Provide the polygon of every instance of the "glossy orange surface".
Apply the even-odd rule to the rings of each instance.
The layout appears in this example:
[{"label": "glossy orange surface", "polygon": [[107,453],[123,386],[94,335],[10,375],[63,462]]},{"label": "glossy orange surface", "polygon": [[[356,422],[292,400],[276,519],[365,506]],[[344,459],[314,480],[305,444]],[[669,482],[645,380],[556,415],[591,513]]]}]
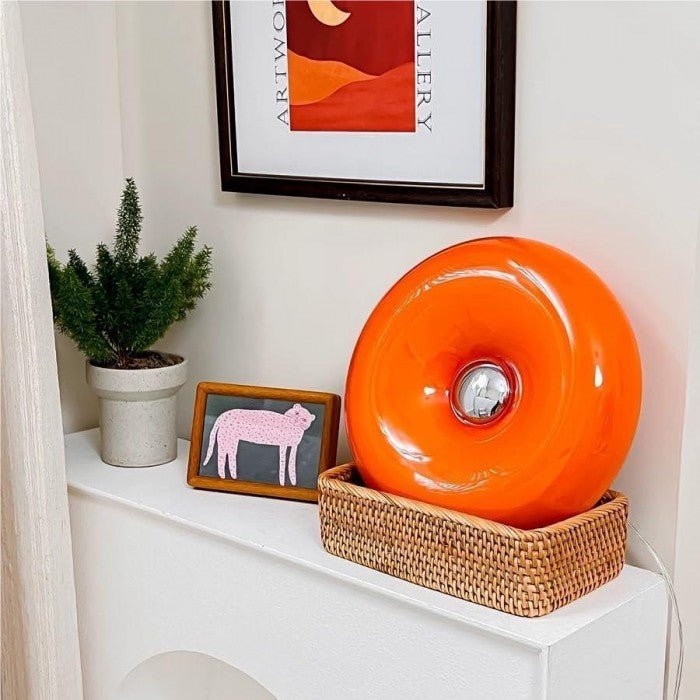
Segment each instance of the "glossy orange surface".
[{"label": "glossy orange surface", "polygon": [[[610,485],[625,459],[636,429],[641,401],[641,368],[635,336],[621,306],[603,282],[580,261],[558,249],[536,241],[514,238],[487,238],[464,243],[445,250],[419,264],[394,285],[377,306],[362,331],[352,359],[347,380],[345,404],[350,445],[363,479],[371,487],[523,528],[543,526],[587,510],[595,504]],[[485,425],[468,425],[458,418],[449,399],[455,381],[465,367],[483,359],[500,366],[513,380],[514,389],[509,405],[497,419]]]}]

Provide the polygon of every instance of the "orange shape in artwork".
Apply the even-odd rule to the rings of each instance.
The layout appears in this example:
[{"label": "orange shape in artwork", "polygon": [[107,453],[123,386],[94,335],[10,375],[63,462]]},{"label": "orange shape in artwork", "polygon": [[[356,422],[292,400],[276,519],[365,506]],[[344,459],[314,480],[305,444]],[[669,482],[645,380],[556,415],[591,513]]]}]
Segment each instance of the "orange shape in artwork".
[{"label": "orange shape in artwork", "polygon": [[359,81],[369,80],[375,77],[338,61],[320,61],[307,58],[289,50],[288,55],[288,67],[291,105],[302,105],[314,103],[328,97],[344,86]]},{"label": "orange shape in artwork", "polygon": [[407,63],[372,79],[356,81],[343,86],[329,96],[312,104],[302,104],[294,105],[291,111],[291,129],[297,131],[346,131],[411,132],[415,131],[415,114],[413,90],[415,71],[413,63]]}]

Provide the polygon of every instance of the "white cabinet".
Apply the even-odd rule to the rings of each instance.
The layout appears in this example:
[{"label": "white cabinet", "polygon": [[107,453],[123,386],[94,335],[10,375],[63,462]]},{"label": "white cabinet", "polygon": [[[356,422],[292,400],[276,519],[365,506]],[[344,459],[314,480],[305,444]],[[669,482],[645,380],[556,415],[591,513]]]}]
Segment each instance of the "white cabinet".
[{"label": "white cabinet", "polygon": [[446,596],[330,556],[321,548],[316,505],[189,489],[185,482],[188,442],[180,441],[178,460],[168,465],[142,469],[121,469],[104,465],[98,457],[98,431],[88,431],[67,436],[66,447],[85,695],[87,700],[259,700],[273,696],[281,700],[426,699],[527,700],[659,700],[662,696],[667,609],[663,581],[656,574],[628,566],[615,581],[549,616],[533,620],[518,618]]}]

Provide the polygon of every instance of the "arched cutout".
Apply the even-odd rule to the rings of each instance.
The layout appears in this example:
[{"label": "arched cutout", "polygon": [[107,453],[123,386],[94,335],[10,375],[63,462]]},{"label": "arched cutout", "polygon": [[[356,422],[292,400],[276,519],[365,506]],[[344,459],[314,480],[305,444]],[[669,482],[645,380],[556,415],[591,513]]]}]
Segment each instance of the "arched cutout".
[{"label": "arched cutout", "polygon": [[117,700],[276,700],[268,690],[249,675],[219,659],[201,653],[181,650],[156,655],[141,663],[128,674],[118,689]]}]

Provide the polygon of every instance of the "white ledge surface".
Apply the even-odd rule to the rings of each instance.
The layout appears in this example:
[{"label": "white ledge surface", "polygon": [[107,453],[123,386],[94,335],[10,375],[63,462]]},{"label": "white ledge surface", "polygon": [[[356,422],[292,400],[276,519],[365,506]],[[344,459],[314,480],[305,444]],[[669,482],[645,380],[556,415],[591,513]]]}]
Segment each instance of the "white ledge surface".
[{"label": "white ledge surface", "polygon": [[177,460],[165,465],[140,469],[108,467],[99,458],[99,429],[66,435],[66,461],[69,492],[114,502],[130,509],[136,509],[199,531],[208,536],[224,538],[234,546],[249,547],[345,581],[464,624],[540,649],[548,648],[657,586],[664,586],[661,576],[632,566],[626,566],[618,578],[583,598],[543,618],[525,619],[499,612],[420,587],[330,555],[323,548],[320,540],[317,506],[313,504],[191,489],[186,483],[189,442],[180,440]]}]

